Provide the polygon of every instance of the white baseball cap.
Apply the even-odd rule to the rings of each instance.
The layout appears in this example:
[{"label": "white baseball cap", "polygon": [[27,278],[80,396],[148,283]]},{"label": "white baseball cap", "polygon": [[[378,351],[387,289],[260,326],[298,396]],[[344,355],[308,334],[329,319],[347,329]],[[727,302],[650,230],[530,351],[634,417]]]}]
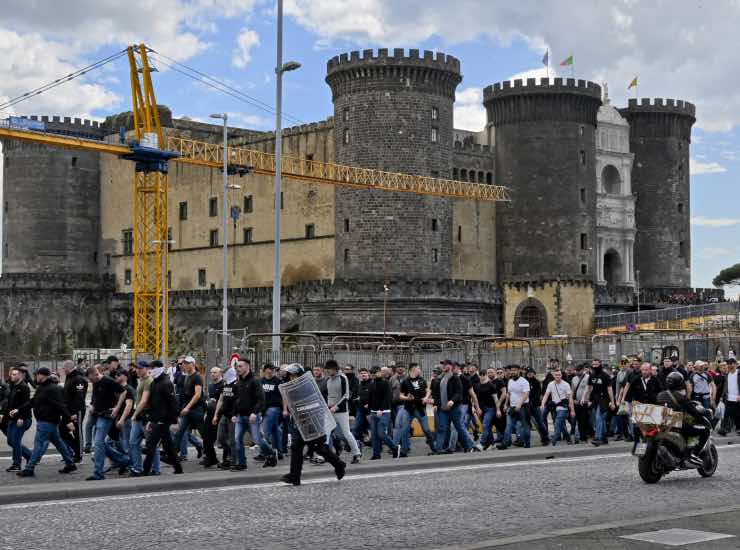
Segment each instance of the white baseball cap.
[{"label": "white baseball cap", "polygon": [[188,363],[195,364],[196,362],[195,358],[194,358],[191,356],[186,356],[184,360],[184,361]]}]

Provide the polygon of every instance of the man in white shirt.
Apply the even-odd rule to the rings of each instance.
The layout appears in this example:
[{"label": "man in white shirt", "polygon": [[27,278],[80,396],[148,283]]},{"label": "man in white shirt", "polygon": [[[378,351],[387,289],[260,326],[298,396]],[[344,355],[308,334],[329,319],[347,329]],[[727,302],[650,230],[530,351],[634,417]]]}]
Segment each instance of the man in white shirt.
[{"label": "man in white shirt", "polygon": [[555,421],[555,433],[552,442],[553,446],[557,445],[561,438],[565,434],[566,426],[566,421],[569,415],[575,418],[575,413],[572,390],[569,384],[562,379],[562,374],[560,370],[556,370],[552,372],[554,380],[549,383],[541,403],[541,408],[544,413],[548,399],[551,399],[555,405],[556,416]]},{"label": "man in white shirt", "polygon": [[503,440],[497,447],[500,450],[505,450],[512,444],[512,434],[518,422],[520,424],[519,431],[519,438],[525,448],[530,448],[530,432],[529,393],[530,389],[529,382],[524,378],[520,376],[520,365],[510,365],[511,377],[508,382],[507,389],[507,399],[508,405],[507,424]]},{"label": "man in white shirt", "polygon": [[737,360],[734,358],[728,358],[726,362],[728,367],[727,379],[726,379],[724,399],[726,409],[725,416],[734,420],[736,432],[740,436],[740,389],[739,385],[740,379],[737,367]]}]

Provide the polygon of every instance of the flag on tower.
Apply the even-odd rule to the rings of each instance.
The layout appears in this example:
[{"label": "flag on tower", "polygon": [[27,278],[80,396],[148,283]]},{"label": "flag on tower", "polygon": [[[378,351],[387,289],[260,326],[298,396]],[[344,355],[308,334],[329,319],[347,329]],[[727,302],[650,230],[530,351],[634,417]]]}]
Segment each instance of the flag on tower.
[{"label": "flag on tower", "polygon": [[549,66],[549,48],[545,53],[542,59],[542,64],[546,66]]},{"label": "flag on tower", "polygon": [[637,87],[638,83],[638,78],[636,77],[635,76],[629,84],[627,89],[629,90],[630,89],[634,87]]},{"label": "flag on tower", "polygon": [[571,55],[561,62],[560,66],[572,66],[573,64],[574,58],[573,60],[573,55]]}]

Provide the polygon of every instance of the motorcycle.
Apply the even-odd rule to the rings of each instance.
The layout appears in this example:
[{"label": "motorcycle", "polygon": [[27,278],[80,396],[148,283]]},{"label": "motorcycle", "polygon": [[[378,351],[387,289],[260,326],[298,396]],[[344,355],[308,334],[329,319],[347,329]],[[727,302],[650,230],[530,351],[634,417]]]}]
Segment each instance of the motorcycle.
[{"label": "motorcycle", "polygon": [[698,438],[692,437],[686,438],[680,431],[683,419],[683,414],[664,407],[654,405],[634,404],[632,418],[643,437],[635,438],[632,454],[638,458],[638,467],[639,475],[645,483],[654,484],[671,471],[696,469],[701,477],[711,477],[716,471],[718,464],[718,452],[711,438],[711,431],[716,423],[711,410],[707,411],[707,415],[694,419],[694,422],[704,425],[710,430],[710,436],[703,448],[695,453],[699,460],[692,459],[689,450],[698,443]]}]

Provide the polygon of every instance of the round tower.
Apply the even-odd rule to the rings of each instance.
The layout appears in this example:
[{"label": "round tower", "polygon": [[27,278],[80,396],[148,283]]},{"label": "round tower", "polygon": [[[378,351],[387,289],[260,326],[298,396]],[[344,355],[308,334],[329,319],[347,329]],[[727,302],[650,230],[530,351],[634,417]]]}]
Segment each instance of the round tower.
[{"label": "round tower", "polygon": [[632,188],[636,196],[636,212],[635,269],[639,271],[639,284],[644,287],[687,287],[691,286],[690,267],[690,202],[689,149],[691,138],[691,128],[695,121],[695,105],[679,100],[656,98],[643,98],[639,104],[636,99],[630,99],[627,108],[619,110],[630,124],[630,148],[635,157],[632,173]]},{"label": "round tower", "polygon": [[496,182],[511,189],[511,202],[499,205],[497,212],[497,257],[499,282],[568,279],[594,279],[595,270],[596,196],[595,153],[595,134],[598,110],[601,104],[601,87],[593,82],[571,79],[541,79],[539,84],[533,79],[500,82],[484,89],[484,99],[488,123],[493,129],[496,158]]},{"label": "round tower", "polygon": [[[453,106],[455,90],[461,79],[459,60],[449,55],[411,49],[406,56],[403,49],[395,49],[391,55],[386,48],[340,55],[328,61],[326,82],[331,87],[334,106],[336,157],[338,163],[390,171],[446,178],[451,177],[453,132]],[[336,278],[345,279],[380,280],[391,278],[418,279],[450,279],[452,270],[452,200],[405,193],[361,190],[337,187],[336,192]]]},{"label": "round tower", "polygon": [[[3,272],[8,273],[96,273],[98,269],[99,207],[99,154],[9,140],[3,140]],[[30,117],[38,122],[43,122],[47,132],[91,139],[102,139],[107,132],[97,121],[55,117]]]}]

